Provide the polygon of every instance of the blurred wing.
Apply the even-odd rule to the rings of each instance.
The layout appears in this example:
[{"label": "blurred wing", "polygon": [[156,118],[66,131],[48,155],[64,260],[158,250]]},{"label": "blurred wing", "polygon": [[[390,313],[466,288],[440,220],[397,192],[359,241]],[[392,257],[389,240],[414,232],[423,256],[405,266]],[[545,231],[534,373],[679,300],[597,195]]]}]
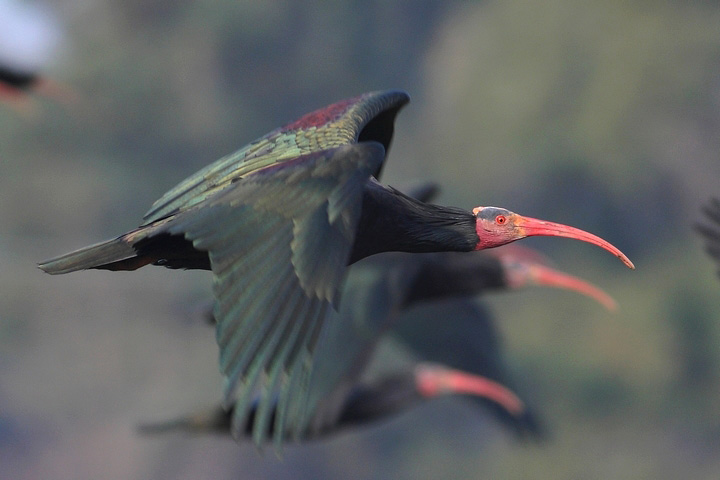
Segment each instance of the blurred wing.
[{"label": "blurred wing", "polygon": [[273,402],[279,394],[278,412],[275,418],[275,439],[279,444],[285,431],[284,422],[298,422],[301,417],[314,345],[328,307],[336,298],[344,276],[360,213],[364,185],[383,160],[384,150],[381,144],[369,142],[314,153],[263,170],[235,182],[225,191],[203,203],[202,208],[193,209],[177,216],[166,229],[170,234],[183,234],[199,250],[208,251],[214,278],[216,331],[220,352],[220,367],[225,379],[225,404],[236,403],[232,434],[239,435],[246,422],[255,387],[261,388],[257,413],[254,418],[253,437],[258,446],[264,442],[267,435]]},{"label": "blurred wing", "polygon": [[380,265],[368,258],[352,266],[343,290],[343,298],[338,315],[330,315],[316,351],[316,361],[312,374],[309,402],[307,434],[313,436],[335,425],[345,406],[348,395],[355,388],[371,357],[380,338],[385,334],[404,295],[396,286],[403,271],[392,267],[397,263],[392,252],[375,256],[381,261]]},{"label": "blurred wing", "polygon": [[406,345],[424,361],[446,365],[451,368],[465,371],[502,381],[502,368],[499,361],[500,351],[498,335],[487,311],[478,302],[471,299],[452,299],[436,301],[419,305],[404,312],[392,330],[393,337]]},{"label": "blurred wing", "polygon": [[[713,224],[707,225],[700,224],[696,225],[696,230],[705,238],[705,247],[706,251],[714,260],[720,268],[720,199],[712,198],[709,203],[702,208],[702,211]],[[720,274],[720,269],[717,273]]]},{"label": "blurred wing", "polygon": [[[392,330],[393,338],[408,347],[415,352],[421,361],[443,364],[451,368],[461,370],[496,381],[513,389],[502,360],[501,347],[497,331],[487,310],[475,300],[464,298],[421,304],[404,312]],[[494,403],[482,398],[472,398],[474,402],[490,409],[495,417],[521,434],[528,433],[539,437],[542,433],[542,429],[532,409],[528,408],[521,416],[514,416]]]},{"label": "blurred wing", "polygon": [[[410,100],[406,92],[392,90],[368,93],[336,103],[306,115],[294,122],[271,132],[236,152],[220,159],[197,172],[173,188],[155,202],[144,218],[146,225],[168,215],[188,208],[229,187],[235,181],[261,169],[282,163],[310,153],[363,141],[376,141],[382,144],[387,153],[392,137],[396,113]],[[380,174],[381,164],[371,173],[376,177]]]}]

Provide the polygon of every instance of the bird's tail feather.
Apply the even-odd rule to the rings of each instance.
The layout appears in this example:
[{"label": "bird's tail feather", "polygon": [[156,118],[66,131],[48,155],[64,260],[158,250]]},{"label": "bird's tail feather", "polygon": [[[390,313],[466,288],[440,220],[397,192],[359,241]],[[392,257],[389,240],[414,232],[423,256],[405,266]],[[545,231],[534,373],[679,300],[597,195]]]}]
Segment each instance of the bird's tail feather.
[{"label": "bird's tail feather", "polygon": [[137,254],[133,247],[125,239],[125,235],[117,238],[86,247],[46,261],[39,264],[39,268],[49,274],[62,274],[75,271],[95,268],[117,270],[129,270],[141,267]]}]

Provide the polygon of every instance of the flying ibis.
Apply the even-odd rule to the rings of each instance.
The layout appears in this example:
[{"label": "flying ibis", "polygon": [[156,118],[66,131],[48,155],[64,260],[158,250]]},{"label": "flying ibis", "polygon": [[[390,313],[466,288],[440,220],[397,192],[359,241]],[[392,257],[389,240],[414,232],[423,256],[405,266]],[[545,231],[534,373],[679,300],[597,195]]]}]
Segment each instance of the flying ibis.
[{"label": "flying ibis", "polygon": [[[339,102],[309,114],[266,135],[193,174],[161,197],[147,212],[140,227],[118,237],[41,263],[39,267],[48,273],[58,274],[87,269],[134,270],[149,264],[171,267],[213,270],[217,340],[220,348],[220,369],[225,378],[224,406],[233,405],[237,391],[260,387],[260,404],[270,405],[278,394],[276,446],[282,443],[286,423],[294,431],[301,429],[314,350],[328,311],[339,302],[339,294],[347,265],[371,255],[388,251],[421,252],[448,251],[468,252],[498,246],[532,235],[571,237],[603,247],[633,269],[631,261],[612,244],[594,235],[572,227],[518,215],[503,208],[479,207],[469,210],[420,202],[376,181],[391,143],[395,116],[410,98],[402,91],[373,92]],[[235,407],[235,416],[246,417],[251,409],[250,402]],[[254,440],[262,445],[265,435],[261,433]]]},{"label": "flying ibis", "polygon": [[[481,398],[491,402],[511,416],[518,416],[523,412],[524,406],[521,400],[508,388],[488,378],[448,368],[439,364],[421,363],[411,369],[384,375],[371,381],[360,383],[355,386],[343,397],[339,399],[339,405],[330,406],[338,412],[334,422],[324,424],[321,429],[312,431],[308,430],[304,431],[300,438],[304,441],[315,439],[349,428],[368,424],[405,411],[426,400],[446,395],[461,395]],[[216,433],[227,434],[231,431],[233,408],[227,409],[219,406],[165,422],[142,424],[139,429],[143,433],[161,433],[173,431],[184,431],[192,433]],[[251,408],[249,416],[241,434],[251,436],[253,432],[253,421],[257,411],[255,403]],[[267,423],[268,428],[273,428],[274,422]]]}]

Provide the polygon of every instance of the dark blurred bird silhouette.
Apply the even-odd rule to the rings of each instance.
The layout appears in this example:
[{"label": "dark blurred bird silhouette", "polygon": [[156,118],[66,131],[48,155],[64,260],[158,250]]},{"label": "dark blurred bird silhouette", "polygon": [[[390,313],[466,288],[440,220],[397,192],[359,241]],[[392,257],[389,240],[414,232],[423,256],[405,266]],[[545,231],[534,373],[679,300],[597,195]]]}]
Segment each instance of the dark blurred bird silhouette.
[{"label": "dark blurred bird silhouette", "polygon": [[[460,395],[481,398],[495,405],[512,417],[522,414],[524,407],[522,401],[511,391],[504,386],[487,378],[448,368],[439,364],[422,363],[412,369],[385,375],[371,381],[358,383],[332,407],[337,413],[334,423],[325,423],[320,430],[302,432],[299,438],[304,441],[322,437],[352,427],[356,427],[376,422],[407,410],[426,400],[446,395]],[[184,431],[192,433],[213,433],[230,434],[234,409],[219,406],[168,421],[141,425],[139,430],[143,433],[162,433],[174,431]],[[257,412],[257,404],[254,404],[242,434],[252,436],[254,417]],[[267,426],[273,429],[274,422],[270,421]],[[267,435],[272,436],[273,432],[268,430]]]},{"label": "dark blurred bird silhouette", "polygon": [[[702,207],[702,211],[706,217],[711,223],[709,225],[704,223],[698,223],[695,228],[705,240],[705,249],[709,256],[713,258],[719,268],[720,268],[720,199],[712,198]],[[717,274],[720,275],[720,269]]]},{"label": "dark blurred bird silhouette", "polygon": [[[250,411],[256,385],[259,389],[260,413],[267,412],[277,396],[275,439],[279,447],[288,428],[297,434],[304,430],[305,408],[315,346],[332,304],[337,305],[346,266],[370,255],[388,251],[423,252],[446,251],[470,251],[499,246],[532,235],[571,237],[598,245],[619,257],[631,269],[631,260],[603,239],[575,228],[522,216],[498,207],[477,207],[472,211],[423,203],[376,182],[392,138],[395,115],[410,99],[404,91],[386,91],[365,94],[327,106],[274,131],[195,173],[165,194],[151,208],[140,227],[116,238],[40,263],[40,268],[52,275],[86,269],[132,270],[151,264],[174,268],[196,268],[213,270],[220,366],[225,379],[225,406],[235,404],[234,430],[238,433]],[[268,415],[255,415],[254,442],[263,445]]]},{"label": "dark blurred bird silhouette", "polygon": [[0,3],[0,100],[22,113],[31,113],[33,108],[30,95],[35,94],[63,102],[69,102],[74,95],[71,89],[49,78],[42,73],[57,54],[58,47],[62,42],[62,30],[58,18],[48,9],[41,5],[6,1]]},{"label": "dark blurred bird silhouette", "polygon": [[64,86],[59,83],[41,75],[39,72],[18,70],[8,66],[0,64],[0,99],[9,103],[19,110],[25,112],[31,108],[27,102],[29,102],[28,94],[37,94],[63,102],[69,102],[74,95],[68,87]]}]

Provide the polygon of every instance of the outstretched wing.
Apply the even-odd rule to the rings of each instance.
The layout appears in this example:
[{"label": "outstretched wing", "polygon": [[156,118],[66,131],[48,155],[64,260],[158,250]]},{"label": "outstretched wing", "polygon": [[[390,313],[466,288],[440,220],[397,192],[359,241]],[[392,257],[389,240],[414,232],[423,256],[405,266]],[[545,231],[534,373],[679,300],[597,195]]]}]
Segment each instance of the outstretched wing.
[{"label": "outstretched wing", "polygon": [[[267,134],[234,153],[220,159],[195,173],[173,188],[155,202],[144,218],[145,225],[169,215],[193,206],[231,186],[232,182],[267,167],[279,164],[310,153],[364,141],[375,141],[381,143],[387,153],[393,134],[395,114],[410,100],[406,92],[395,90],[372,92],[339,102],[306,115],[296,121]],[[372,173],[377,177],[382,165],[378,165]]]},{"label": "outstretched wing", "polygon": [[[704,237],[706,246],[706,251],[715,261],[720,268],[720,199],[713,198],[701,210],[712,223],[711,225],[697,224],[695,229]],[[720,269],[718,273],[720,276]]]},{"label": "outstretched wing", "polygon": [[273,430],[276,442],[281,443],[284,432],[300,428],[313,349],[328,307],[335,301],[342,283],[361,210],[363,186],[384,160],[385,149],[376,142],[364,142],[313,153],[267,168],[234,182],[231,187],[204,202],[201,208],[189,210],[168,223],[167,231],[172,234],[183,234],[197,249],[207,251],[214,276],[215,311],[217,340],[220,348],[220,367],[225,379],[225,405],[235,404],[233,433],[237,435],[243,430],[257,386],[260,390],[259,404],[254,419],[253,437],[258,446],[265,442],[275,396],[280,397]]}]

